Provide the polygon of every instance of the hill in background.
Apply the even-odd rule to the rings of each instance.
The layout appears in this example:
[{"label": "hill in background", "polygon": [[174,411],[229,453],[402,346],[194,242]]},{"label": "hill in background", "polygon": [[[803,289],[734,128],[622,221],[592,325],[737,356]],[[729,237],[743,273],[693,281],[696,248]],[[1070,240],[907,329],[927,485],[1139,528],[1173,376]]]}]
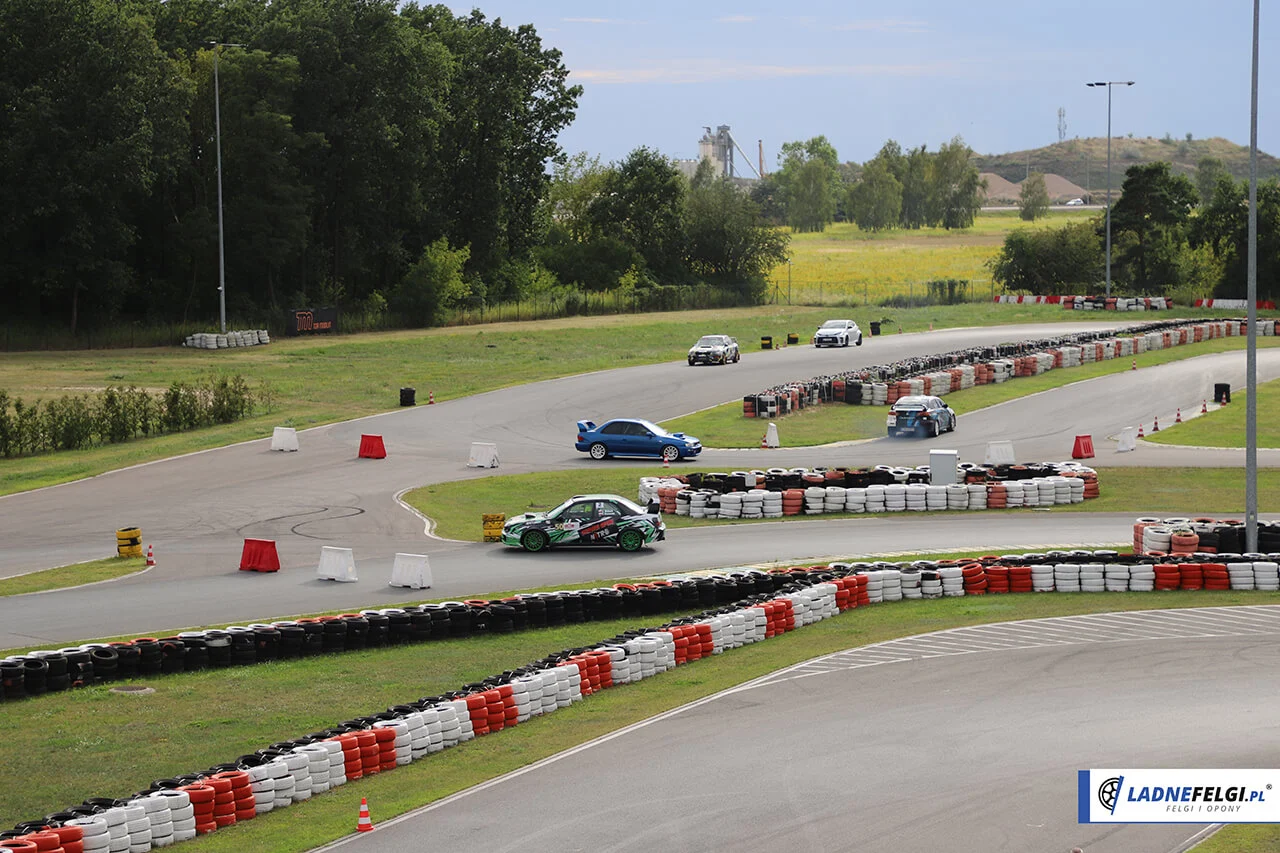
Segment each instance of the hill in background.
[{"label": "hill in background", "polygon": [[[985,203],[994,205],[1005,204],[1015,205],[1020,202],[1021,182],[1012,182],[993,172],[981,172],[980,177],[986,181]],[[1085,197],[1087,193],[1084,189],[1059,175],[1050,173],[1044,175],[1046,190],[1052,204],[1061,204],[1072,199]]]},{"label": "hill in background", "polygon": [[[1052,176],[1059,176],[1077,187],[1076,195],[1106,193],[1106,137],[1069,140],[1041,148],[998,155],[978,155],[971,159],[981,172],[993,174],[1012,184],[1018,184],[1033,170]],[[1222,138],[1187,141],[1166,136],[1162,139],[1113,137],[1111,148],[1113,193],[1123,183],[1125,170],[1132,166],[1157,161],[1171,162],[1175,171],[1194,179],[1197,164],[1203,157],[1213,157],[1222,161],[1229,172],[1238,179],[1247,179],[1249,166],[1249,149]],[[1258,151],[1258,175],[1260,180],[1280,176],[1280,159]],[[995,181],[988,188],[988,197],[994,201]],[[1056,200],[1059,195],[1053,186],[1049,186],[1049,195]],[[1018,198],[1015,185],[1013,199]],[[999,185],[1006,193],[1009,188]]]}]

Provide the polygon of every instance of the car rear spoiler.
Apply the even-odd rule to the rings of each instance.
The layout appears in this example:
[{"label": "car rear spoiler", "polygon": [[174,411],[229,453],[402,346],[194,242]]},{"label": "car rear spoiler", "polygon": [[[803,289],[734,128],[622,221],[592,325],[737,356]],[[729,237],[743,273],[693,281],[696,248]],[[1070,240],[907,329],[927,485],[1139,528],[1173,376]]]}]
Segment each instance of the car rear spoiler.
[{"label": "car rear spoiler", "polygon": [[596,429],[595,423],[591,421],[577,421],[577,430],[580,432],[584,432]]}]

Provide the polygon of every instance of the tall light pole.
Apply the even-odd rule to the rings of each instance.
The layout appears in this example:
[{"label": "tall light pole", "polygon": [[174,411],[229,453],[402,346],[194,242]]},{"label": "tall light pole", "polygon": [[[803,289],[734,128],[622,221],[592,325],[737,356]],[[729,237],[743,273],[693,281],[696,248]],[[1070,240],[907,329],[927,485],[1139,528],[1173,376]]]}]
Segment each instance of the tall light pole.
[{"label": "tall light pole", "polygon": [[1248,552],[1257,552],[1258,542],[1257,445],[1257,412],[1256,401],[1257,379],[1256,335],[1257,271],[1257,128],[1259,29],[1259,0],[1253,0],[1251,90],[1250,160],[1247,265],[1247,324],[1246,409],[1246,547]]},{"label": "tall light pole", "polygon": [[1111,293],[1111,87],[1115,85],[1133,86],[1135,81],[1106,81],[1104,82],[1092,82],[1085,84],[1089,87],[1106,87],[1108,95],[1107,122],[1107,193],[1106,216],[1106,298],[1110,299]]},{"label": "tall light pole", "polygon": [[220,136],[220,100],[218,71],[220,51],[221,47],[243,47],[244,44],[208,42],[214,49],[215,113],[217,172],[219,265],[219,292],[221,333],[226,334],[225,266],[222,175]]}]

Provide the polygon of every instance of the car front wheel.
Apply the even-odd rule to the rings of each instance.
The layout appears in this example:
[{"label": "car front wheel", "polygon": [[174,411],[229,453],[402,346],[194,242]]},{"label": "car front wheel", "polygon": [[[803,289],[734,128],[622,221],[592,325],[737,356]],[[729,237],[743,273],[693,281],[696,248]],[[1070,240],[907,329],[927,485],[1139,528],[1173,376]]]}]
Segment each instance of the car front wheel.
[{"label": "car front wheel", "polygon": [[856,342],[856,346],[860,347],[863,343],[863,339],[861,334],[860,334]]},{"label": "car front wheel", "polygon": [[680,453],[678,448],[672,445],[666,445],[662,447],[661,456],[667,462],[678,460]]},{"label": "car front wheel", "polygon": [[549,539],[546,533],[540,530],[531,530],[524,533],[521,538],[521,544],[525,551],[534,553],[546,550],[549,545]]},{"label": "car front wheel", "polygon": [[609,454],[608,447],[603,443],[597,442],[592,444],[589,450],[589,454],[593,459],[602,460],[606,458]]},{"label": "car front wheel", "polygon": [[619,535],[618,543],[621,550],[628,552],[634,552],[639,550],[644,544],[644,535],[638,530],[630,528],[622,531]]}]

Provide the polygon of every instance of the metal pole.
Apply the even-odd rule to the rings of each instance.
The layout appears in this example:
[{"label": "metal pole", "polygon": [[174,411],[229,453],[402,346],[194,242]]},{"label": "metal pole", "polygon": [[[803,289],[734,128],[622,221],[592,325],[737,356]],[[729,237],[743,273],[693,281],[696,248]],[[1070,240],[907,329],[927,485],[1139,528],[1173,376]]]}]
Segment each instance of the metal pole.
[{"label": "metal pole", "polygon": [[1250,168],[1248,226],[1247,299],[1246,438],[1246,551],[1252,553],[1258,551],[1257,434],[1257,356],[1256,352],[1257,298],[1257,124],[1259,37],[1259,0],[1254,0],[1251,85]]},{"label": "metal pole", "polygon": [[1106,217],[1106,291],[1105,296],[1109,299],[1111,295],[1111,100],[1112,84],[1108,82],[1107,87],[1108,100],[1107,119],[1107,194]]},{"label": "metal pole", "polygon": [[220,46],[215,45],[215,114],[217,165],[218,227],[219,247],[219,285],[220,319],[221,333],[226,334],[225,267],[222,172],[220,137],[220,100],[218,71]]},{"label": "metal pole", "polygon": [[788,305],[791,305],[792,292],[791,285],[791,277],[792,263],[790,258],[788,258]]}]

